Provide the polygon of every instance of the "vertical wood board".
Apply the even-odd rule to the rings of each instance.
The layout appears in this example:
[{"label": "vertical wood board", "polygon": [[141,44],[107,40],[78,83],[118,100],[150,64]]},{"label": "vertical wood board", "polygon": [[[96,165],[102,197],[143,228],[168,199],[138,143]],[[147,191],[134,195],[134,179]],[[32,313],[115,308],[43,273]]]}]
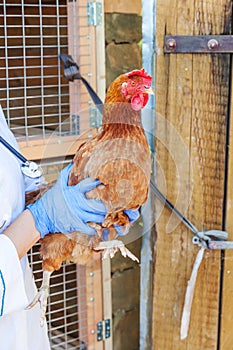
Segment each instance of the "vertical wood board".
[{"label": "vertical wood board", "polygon": [[86,285],[87,295],[86,293],[87,301],[87,318],[88,334],[87,332],[88,339],[87,344],[88,342],[88,350],[103,350],[104,346],[103,341],[97,341],[97,323],[103,319],[103,298],[101,284],[102,286],[102,275],[101,256],[100,252],[93,255],[93,265],[91,266],[87,265],[86,270]]},{"label": "vertical wood board", "polygon": [[[221,229],[224,192],[224,178],[226,123],[228,110],[230,61],[229,55],[183,54],[163,55],[164,34],[179,35],[218,34],[229,31],[230,1],[203,1],[157,0],[157,18],[156,41],[157,47],[156,84],[156,125],[157,161],[157,185],[174,205],[192,221],[199,230]],[[160,350],[168,349],[215,350],[218,342],[218,328],[220,265],[220,253],[216,251],[206,252],[199,271],[192,309],[189,333],[186,340],[180,341],[180,324],[186,289],[198,248],[191,243],[192,233],[158,202],[156,209],[158,214],[157,225],[158,238],[156,245],[156,260],[154,280],[153,319],[153,349]]]},{"label": "vertical wood board", "polygon": [[113,333],[112,314],[112,298],[111,277],[111,263],[110,258],[104,259],[102,259],[102,272],[103,282],[102,280],[103,286],[103,319],[105,320],[109,319],[110,321],[110,326],[111,328],[110,333],[110,337],[105,339],[104,346],[104,350],[113,350],[113,336],[112,331]]},{"label": "vertical wood board", "polygon": [[[93,49],[95,52],[96,42],[94,33],[94,29],[88,26],[86,13],[87,13],[87,0],[82,0],[78,2],[67,2],[68,10],[68,52],[78,64],[82,76],[89,80],[88,75],[96,76],[96,55],[93,55]],[[70,104],[70,116],[79,116],[80,120],[79,121],[80,133],[90,129],[89,116],[89,107],[86,102],[90,99],[86,88],[81,81],[75,80],[74,82],[70,82],[69,86]],[[94,79],[91,83],[95,89],[96,85]]]},{"label": "vertical wood board", "polygon": [[[220,350],[227,350],[232,348],[233,340],[233,334],[232,330],[233,320],[233,251],[229,250],[224,252],[223,257],[223,263],[224,269],[222,291],[222,300],[221,319]],[[228,153],[229,151],[228,165],[227,194],[226,201],[226,229],[229,235],[229,240],[233,241],[233,227],[232,223],[233,213],[233,185],[232,187],[233,179],[233,125],[232,121],[233,109],[233,95],[231,90],[231,105],[230,114],[229,137]],[[231,71],[231,87],[233,82],[232,73]]]},{"label": "vertical wood board", "polygon": [[140,14],[142,9],[141,0],[127,0],[129,1],[121,0],[104,0],[105,8],[105,12],[108,13],[131,13]]}]

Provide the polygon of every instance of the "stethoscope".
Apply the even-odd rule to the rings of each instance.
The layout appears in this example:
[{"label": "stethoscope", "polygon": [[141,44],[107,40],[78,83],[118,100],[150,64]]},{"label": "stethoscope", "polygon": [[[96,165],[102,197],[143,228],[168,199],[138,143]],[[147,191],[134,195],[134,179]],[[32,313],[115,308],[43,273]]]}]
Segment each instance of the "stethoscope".
[{"label": "stethoscope", "polygon": [[41,176],[43,172],[43,169],[36,163],[32,161],[28,161],[24,156],[13,147],[1,136],[0,137],[0,143],[1,143],[12,153],[22,162],[21,169],[22,173],[27,176],[31,178],[36,178]]}]

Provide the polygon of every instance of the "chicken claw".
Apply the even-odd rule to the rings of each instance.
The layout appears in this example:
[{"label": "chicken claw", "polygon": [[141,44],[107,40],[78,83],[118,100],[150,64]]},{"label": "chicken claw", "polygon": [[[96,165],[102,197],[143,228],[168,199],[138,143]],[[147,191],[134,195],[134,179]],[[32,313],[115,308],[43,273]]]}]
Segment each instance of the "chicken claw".
[{"label": "chicken claw", "polygon": [[28,310],[35,306],[38,301],[40,304],[41,311],[40,326],[43,327],[46,316],[45,317],[47,307],[47,303],[49,292],[49,284],[51,272],[47,271],[43,271],[43,277],[42,284],[38,292],[31,303],[24,309]]},{"label": "chicken claw", "polygon": [[93,249],[96,250],[104,250],[103,255],[103,259],[107,258],[108,257],[113,258],[116,253],[116,252],[120,251],[122,255],[122,256],[127,257],[127,256],[134,261],[137,261],[139,264],[139,261],[137,257],[126,248],[122,241],[116,240],[110,240],[112,241],[108,241],[100,242],[98,246]]}]

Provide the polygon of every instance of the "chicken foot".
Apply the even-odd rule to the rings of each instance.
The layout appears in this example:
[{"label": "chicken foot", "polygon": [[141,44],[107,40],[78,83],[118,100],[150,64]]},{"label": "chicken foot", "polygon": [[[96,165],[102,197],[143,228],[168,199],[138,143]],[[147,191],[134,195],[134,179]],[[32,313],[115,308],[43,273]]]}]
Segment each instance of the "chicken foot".
[{"label": "chicken foot", "polygon": [[[66,260],[75,262],[85,264],[93,250],[99,251],[103,250],[103,259],[109,257],[113,258],[116,252],[120,251],[124,257],[128,257],[134,261],[139,262],[138,258],[126,248],[122,241],[119,240],[101,241],[99,235],[91,239],[93,237],[88,237],[79,233],[73,233],[65,236],[65,235],[57,233],[58,234],[51,234],[45,237],[41,242],[41,250],[43,257],[43,277],[41,287],[31,303],[25,308],[28,310],[35,306],[38,301],[40,304],[41,312],[40,325],[43,326],[46,318],[47,301],[49,293],[50,277],[53,271],[60,268],[62,261]],[[57,255],[52,259],[48,258],[51,256],[47,253],[57,252],[58,251],[60,252],[59,259]],[[61,248],[59,250],[53,248],[56,246]],[[67,256],[63,255],[65,249]]]},{"label": "chicken foot", "polygon": [[41,312],[40,325],[43,326],[46,317],[45,317],[47,306],[47,302],[49,294],[50,278],[51,275],[54,270],[59,270],[62,264],[70,255],[76,243],[71,240],[65,235],[61,233],[51,233],[40,240],[41,245],[40,252],[43,258],[42,264],[43,270],[43,277],[41,286],[38,292],[31,303],[27,307],[26,309],[30,309],[35,306],[38,301],[40,304]]},{"label": "chicken foot", "polygon": [[98,243],[100,244],[93,249],[96,250],[104,250],[103,255],[103,259],[107,258],[108,257],[113,258],[116,253],[116,252],[120,251],[122,255],[122,256],[126,257],[128,256],[131,260],[139,262],[138,258],[126,248],[122,241],[118,240],[112,240],[110,241],[105,241]]},{"label": "chicken foot", "polygon": [[41,327],[44,325],[44,322],[46,318],[45,313],[46,315],[47,303],[49,293],[50,277],[52,272],[48,271],[44,270],[46,271],[43,271],[43,277],[42,284],[38,292],[31,303],[26,307],[26,310],[28,310],[35,306],[38,301],[40,303],[41,313],[40,323]]}]

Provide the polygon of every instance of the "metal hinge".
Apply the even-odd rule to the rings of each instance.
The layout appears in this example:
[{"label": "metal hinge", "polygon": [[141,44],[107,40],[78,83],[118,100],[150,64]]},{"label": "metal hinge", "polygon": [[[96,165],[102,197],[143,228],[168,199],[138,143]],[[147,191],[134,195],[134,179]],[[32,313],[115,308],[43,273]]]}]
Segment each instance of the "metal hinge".
[{"label": "metal hinge", "polygon": [[111,334],[111,324],[110,319],[106,319],[106,320],[98,322],[97,325],[97,341],[101,341],[110,338]]},{"label": "metal hinge", "polygon": [[102,14],[103,16],[102,8],[102,4],[99,2],[88,2],[87,5],[87,17],[88,25],[91,26],[91,25],[94,26],[100,25],[102,22]]},{"label": "metal hinge", "polygon": [[165,35],[164,52],[167,53],[233,53],[233,35],[201,35],[193,36],[175,35],[177,36]]}]

